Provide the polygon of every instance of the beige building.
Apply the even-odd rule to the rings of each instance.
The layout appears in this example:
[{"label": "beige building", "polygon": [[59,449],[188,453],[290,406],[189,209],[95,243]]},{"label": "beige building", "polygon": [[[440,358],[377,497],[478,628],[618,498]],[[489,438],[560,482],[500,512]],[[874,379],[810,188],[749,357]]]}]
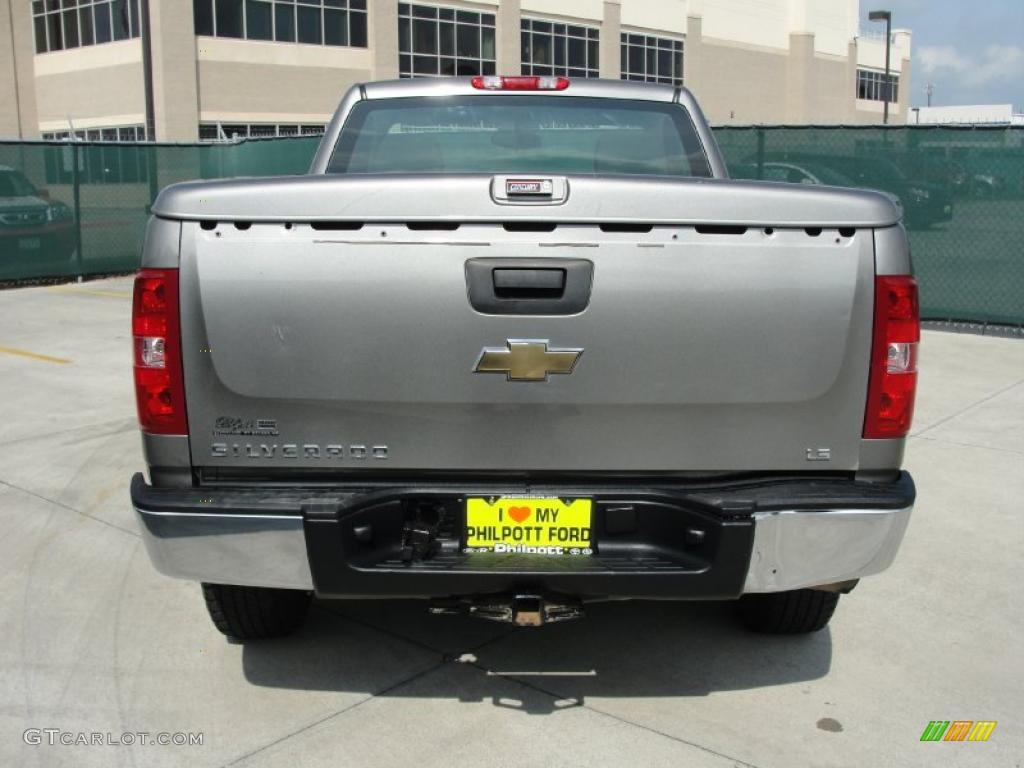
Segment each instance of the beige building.
[{"label": "beige building", "polygon": [[[883,110],[885,35],[859,33],[859,0],[491,0],[406,3],[393,0],[0,0],[0,40],[4,61],[0,73],[0,137],[57,137],[71,133],[93,140],[144,138],[148,110],[159,141],[194,141],[242,135],[278,135],[321,131],[345,89],[358,81],[412,76],[490,73],[557,74],[681,83],[693,90],[713,124],[881,123]],[[906,123],[909,86],[910,31],[899,29],[892,32],[890,123]],[[148,47],[144,20],[148,8]]]}]

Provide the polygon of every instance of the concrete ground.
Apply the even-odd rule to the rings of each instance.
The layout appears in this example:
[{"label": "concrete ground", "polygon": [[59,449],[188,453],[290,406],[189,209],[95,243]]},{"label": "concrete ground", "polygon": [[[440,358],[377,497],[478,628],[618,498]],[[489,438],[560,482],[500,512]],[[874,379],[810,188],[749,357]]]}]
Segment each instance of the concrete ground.
[{"label": "concrete ground", "polygon": [[[645,765],[656,766],[1020,766],[1024,750],[1024,613],[1020,593],[1024,547],[1024,343],[1018,340],[926,332],[917,418],[906,461],[920,489],[917,508],[896,565],[844,597],[829,629],[805,638],[765,638],[741,632],[724,604],[611,604],[595,607],[584,621],[531,631],[451,617],[430,617],[415,603],[337,602],[316,604],[305,629],[292,639],[243,646],[226,642],[207,619],[197,585],[159,576],[149,564],[128,502],[128,480],[142,466],[129,371],[129,279],[0,292],[0,692],[0,766],[320,766]],[[921,733],[934,720],[998,720],[988,743],[920,743]],[[111,734],[150,732],[140,745],[71,745],[25,744],[28,728]],[[149,745],[157,732],[202,732],[203,746]]]}]

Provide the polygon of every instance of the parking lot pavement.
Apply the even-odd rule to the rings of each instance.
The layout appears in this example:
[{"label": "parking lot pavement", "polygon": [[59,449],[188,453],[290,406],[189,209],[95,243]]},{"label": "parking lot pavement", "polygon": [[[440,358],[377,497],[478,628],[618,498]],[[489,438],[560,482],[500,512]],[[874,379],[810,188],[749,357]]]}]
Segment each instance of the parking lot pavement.
[{"label": "parking lot pavement", "polygon": [[[455,617],[431,617],[418,602],[324,602],[316,604],[306,627],[294,638],[245,646],[229,643],[210,625],[196,585],[159,576],[150,566],[128,504],[128,480],[143,465],[134,420],[129,356],[129,279],[0,292],[0,623],[0,765],[9,766],[374,766],[535,765],[766,766],[1019,766],[1024,753],[1021,568],[1024,539],[1020,500],[1024,495],[1024,341],[942,333],[925,333],[918,415],[906,462],[918,482],[919,500],[903,548],[890,572],[867,580],[843,600],[829,629],[806,638],[765,638],[741,632],[725,604],[623,603],[596,605],[582,621],[530,631]],[[987,743],[920,743],[926,724],[933,720],[998,720]],[[71,745],[25,744],[30,728],[105,734],[150,733],[134,745]],[[203,745],[149,745],[160,732],[202,733]]]}]

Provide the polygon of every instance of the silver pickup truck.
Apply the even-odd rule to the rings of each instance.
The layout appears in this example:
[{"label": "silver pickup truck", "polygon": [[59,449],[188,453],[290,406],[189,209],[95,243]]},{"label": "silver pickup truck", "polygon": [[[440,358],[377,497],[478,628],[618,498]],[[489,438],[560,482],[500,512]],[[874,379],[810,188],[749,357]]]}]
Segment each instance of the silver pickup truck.
[{"label": "silver pickup truck", "polygon": [[330,123],[307,176],[183,183],[164,189],[153,207],[133,300],[134,372],[147,475],[135,474],[130,493],[151,559],[164,574],[199,581],[216,627],[239,640],[284,635],[301,624],[311,597],[422,597],[434,613],[462,612],[529,627],[580,616],[588,602],[607,599],[735,600],[741,621],[758,632],[801,633],[825,627],[842,593],[891,564],[909,519],[916,488],[901,464],[913,408],[919,331],[917,293],[904,231],[892,200],[876,192],[731,180],[704,118],[686,89],[610,81],[498,76],[369,83],[350,89]]}]

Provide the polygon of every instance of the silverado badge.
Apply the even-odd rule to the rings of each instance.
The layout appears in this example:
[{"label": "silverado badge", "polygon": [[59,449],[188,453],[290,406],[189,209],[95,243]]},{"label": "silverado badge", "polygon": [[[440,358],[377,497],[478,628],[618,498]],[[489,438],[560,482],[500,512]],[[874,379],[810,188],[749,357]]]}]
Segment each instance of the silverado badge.
[{"label": "silverado badge", "polygon": [[547,381],[549,374],[570,374],[584,350],[580,348],[569,348],[561,349],[548,347],[548,340],[516,340],[508,339],[505,348],[484,347],[474,368],[475,373],[504,373],[508,381]]}]

